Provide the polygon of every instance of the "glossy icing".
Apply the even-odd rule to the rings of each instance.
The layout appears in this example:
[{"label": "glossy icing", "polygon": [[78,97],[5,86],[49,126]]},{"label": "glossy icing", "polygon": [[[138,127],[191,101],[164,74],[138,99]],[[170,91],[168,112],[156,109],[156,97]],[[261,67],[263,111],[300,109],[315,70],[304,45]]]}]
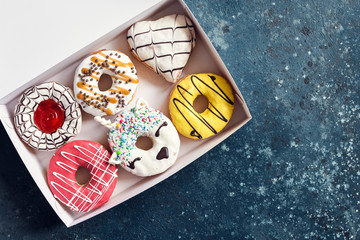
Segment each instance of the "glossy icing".
[{"label": "glossy icing", "polygon": [[63,125],[65,118],[65,111],[60,104],[56,102],[52,99],[48,99],[39,103],[37,109],[35,110],[34,117],[34,122],[37,127],[43,132],[47,133],[51,133],[55,131],[60,127]]},{"label": "glossy icing", "polygon": [[191,52],[195,45],[196,40],[194,27],[190,19],[183,15],[172,15],[166,16],[154,21],[143,21],[132,25],[128,31],[127,38],[130,50],[135,57],[155,71],[156,73],[160,74],[168,81],[173,83],[177,82],[180,77],[181,73],[187,62]]},{"label": "glossy icing", "polygon": [[[234,96],[232,92],[232,88],[224,78],[218,75],[210,73],[205,73],[201,74],[197,74],[189,75],[180,80],[171,93],[169,106],[171,118],[178,132],[186,137],[194,139],[204,139],[220,132],[226,125],[229,121],[232,115],[234,107]],[[193,101],[200,95],[205,95],[209,102],[208,106],[203,113],[196,112],[193,107]]]},{"label": "glossy icing", "polygon": [[[120,164],[126,170],[138,176],[151,176],[162,172],[168,169],[175,161],[179,152],[180,140],[177,132],[174,126],[168,118],[161,112],[148,106],[144,100],[140,99],[136,102],[136,106],[129,111],[125,111],[118,115],[108,133],[108,142],[113,152],[113,156],[109,162],[113,164]],[[148,150],[143,150],[135,146],[138,136],[147,136],[152,140],[153,144],[152,148]]]},{"label": "glossy icing", "polygon": [[[50,160],[48,171],[48,180],[49,186],[55,198],[74,211],[83,212],[88,212],[102,205],[108,201],[116,185],[118,167],[108,164],[108,161],[110,154],[101,144],[94,142],[82,140],[77,140],[68,143],[59,149]],[[75,176],[76,171],[80,166],[85,167],[90,171],[91,178],[86,186],[80,186],[77,182]]]},{"label": "glossy icing", "polygon": [[[38,150],[53,150],[58,148],[80,132],[82,124],[81,110],[79,105],[75,100],[70,89],[56,82],[47,82],[32,87],[26,90],[20,98],[19,102],[15,108],[14,115],[14,123],[16,131],[22,140],[30,146]],[[64,120],[60,127],[51,132],[44,132],[35,124],[34,115],[40,103],[50,99],[52,99],[55,103],[59,104],[64,111]]]},{"label": "glossy icing", "polygon": [[[120,51],[110,50],[101,50],[89,56],[83,60],[75,71],[74,84],[74,91],[76,99],[81,105],[84,111],[95,116],[112,115],[122,111],[132,99],[134,95],[139,82],[135,68],[129,57]],[[98,86],[98,82],[103,74],[106,74],[110,76],[112,80],[112,86],[107,91],[101,91]]]}]

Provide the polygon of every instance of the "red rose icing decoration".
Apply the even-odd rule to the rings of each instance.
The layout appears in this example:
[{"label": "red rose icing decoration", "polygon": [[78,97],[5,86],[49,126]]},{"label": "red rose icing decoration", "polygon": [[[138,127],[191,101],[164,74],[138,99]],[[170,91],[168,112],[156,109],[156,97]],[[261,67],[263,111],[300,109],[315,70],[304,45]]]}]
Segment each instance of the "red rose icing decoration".
[{"label": "red rose icing decoration", "polygon": [[65,111],[61,105],[53,100],[54,99],[48,99],[39,103],[39,104],[34,114],[34,122],[36,125],[42,132],[47,133],[52,133],[54,132],[63,125],[65,118]]}]

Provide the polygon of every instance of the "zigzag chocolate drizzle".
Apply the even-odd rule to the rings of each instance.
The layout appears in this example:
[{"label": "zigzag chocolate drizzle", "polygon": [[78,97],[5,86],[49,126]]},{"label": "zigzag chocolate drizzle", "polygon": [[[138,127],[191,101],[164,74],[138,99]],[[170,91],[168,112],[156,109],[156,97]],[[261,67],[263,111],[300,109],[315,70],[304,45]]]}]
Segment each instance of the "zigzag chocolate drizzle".
[{"label": "zigzag chocolate drizzle", "polygon": [[[150,29],[136,33],[135,27],[136,29],[137,24],[133,25],[128,32],[127,38],[129,43],[131,52],[141,60],[141,62],[148,64],[157,73],[161,73],[165,79],[171,82],[175,82],[178,79],[174,79],[173,72],[178,71],[182,71],[193,48],[194,48],[196,39],[195,36],[194,27],[189,19],[182,15],[170,15],[153,22],[147,22],[149,25],[144,25],[145,22],[141,22],[141,27],[147,27]],[[162,41],[154,41],[154,34],[163,31],[172,31],[171,39],[168,39],[165,33]],[[157,53],[156,46],[165,44],[171,44],[171,51],[166,53]],[[180,31],[187,30],[188,32],[186,38],[175,39],[175,31]],[[164,21],[165,18],[169,26],[157,28],[153,28],[152,25],[156,25],[158,21]],[[163,68],[161,61],[161,58],[171,57],[166,61],[166,66],[170,61],[172,68],[168,69]],[[188,51],[175,51],[174,44],[190,44],[181,49],[188,49]],[[146,57],[137,50],[147,48],[146,51],[152,51],[152,57]],[[182,64],[174,63],[174,57],[178,55],[186,55],[182,60]],[[146,34],[150,34],[150,42],[143,42],[148,40]],[[177,26],[182,20],[186,24]],[[165,75],[170,72],[171,78]],[[142,40],[137,41],[138,37]],[[137,46],[138,42],[142,44]],[[154,61],[153,65],[150,61]]]},{"label": "zigzag chocolate drizzle", "polygon": [[[214,127],[201,115],[193,109],[193,104],[189,102],[189,101],[181,90],[193,96],[193,94],[180,85],[181,83],[176,87],[176,89],[185,101],[184,103],[181,99],[175,98],[172,100],[176,108],[193,130],[191,131],[190,135],[199,138],[197,139],[202,139],[201,135],[198,131],[191,123],[183,112],[180,110],[179,105],[182,105],[204,125],[212,132],[216,135],[218,133]],[[191,82],[198,92],[202,95],[204,95],[197,86],[195,82],[205,85],[209,90],[207,91],[212,91],[216,93],[220,97],[229,104],[234,105],[234,103],[215,82],[216,76],[208,75],[217,88],[216,90],[210,86],[204,81],[195,75],[191,75]],[[228,122],[228,119],[226,119],[219,109],[217,109],[210,101],[209,104],[216,112],[214,112],[208,105],[207,109],[215,116],[219,119],[224,122]]]}]

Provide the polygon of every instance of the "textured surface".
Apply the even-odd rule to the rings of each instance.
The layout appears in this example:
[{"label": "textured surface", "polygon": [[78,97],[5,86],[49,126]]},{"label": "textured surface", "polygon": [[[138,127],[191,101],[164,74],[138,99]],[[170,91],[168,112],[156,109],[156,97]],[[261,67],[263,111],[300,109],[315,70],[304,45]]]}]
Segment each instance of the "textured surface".
[{"label": "textured surface", "polygon": [[2,166],[0,170],[0,239],[112,239],[321,239],[360,239],[360,192],[359,137],[356,129],[360,126],[360,102],[359,98],[360,50],[358,46],[360,39],[360,2],[351,0],[305,1],[197,1],[186,0],[189,6],[215,46],[235,79],[253,115],[253,119],[241,129],[221,144],[180,172],[154,187],[122,204],[92,219],[67,230],[52,210],[28,173],[1,127]]}]

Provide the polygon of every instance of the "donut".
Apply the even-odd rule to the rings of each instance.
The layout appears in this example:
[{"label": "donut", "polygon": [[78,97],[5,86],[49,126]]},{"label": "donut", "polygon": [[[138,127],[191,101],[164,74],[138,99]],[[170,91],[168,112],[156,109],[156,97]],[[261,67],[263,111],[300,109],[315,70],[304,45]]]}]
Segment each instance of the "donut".
[{"label": "donut", "polygon": [[[88,212],[99,207],[108,201],[117,183],[117,167],[108,163],[111,154],[99,143],[85,140],[76,140],[68,143],[61,147],[53,156],[50,161],[47,174],[49,186],[54,198],[74,211],[81,212]],[[90,173],[90,179],[87,184],[81,185],[77,182],[75,175],[79,167],[86,167]]]},{"label": "donut", "polygon": [[[189,75],[181,79],[173,89],[170,95],[169,108],[172,121],[179,133],[186,137],[193,139],[204,139],[214,135],[221,131],[229,121],[232,115],[234,107],[234,97],[231,86],[229,84],[224,78],[218,75],[210,73],[203,73]],[[193,106],[194,100],[200,95],[204,95],[208,100],[208,105],[204,112],[200,113],[195,110]]]},{"label": "donut", "polygon": [[47,82],[28,88],[21,96],[19,102],[16,106],[14,112],[14,124],[17,132],[21,139],[31,147],[38,150],[53,150],[58,148],[67,142],[71,138],[78,134],[81,130],[82,122],[81,110],[79,105],[75,100],[70,89],[56,82]]},{"label": "donut", "polygon": [[[108,137],[109,145],[113,152],[112,156],[108,162],[112,164],[120,164],[126,170],[136,175],[144,177],[158,174],[166,170],[173,165],[177,158],[179,152],[180,142],[179,136],[172,122],[161,112],[148,106],[144,99],[138,99],[136,106],[129,111],[125,111],[117,116],[113,124],[108,120],[94,118],[109,128]],[[144,150],[136,146],[137,139],[142,136],[150,138],[152,142],[152,147],[148,150]]]},{"label": "donut", "polygon": [[[133,97],[139,82],[135,68],[129,57],[120,51],[106,50],[100,50],[87,57],[80,63],[75,72],[74,83],[74,91],[76,100],[79,102],[84,111],[95,116],[113,115],[123,110],[129,103]],[[102,75],[106,75],[110,76],[112,80],[112,84],[109,89],[102,91],[99,88],[98,84]]]},{"label": "donut", "polygon": [[138,22],[131,26],[127,34],[127,38],[130,51],[138,60],[157,73],[162,75],[167,81],[174,83],[178,81],[183,70],[188,60],[192,50],[195,46],[196,39],[194,27],[190,19],[183,15],[174,14],[174,15],[165,16],[155,21],[144,21]]}]

